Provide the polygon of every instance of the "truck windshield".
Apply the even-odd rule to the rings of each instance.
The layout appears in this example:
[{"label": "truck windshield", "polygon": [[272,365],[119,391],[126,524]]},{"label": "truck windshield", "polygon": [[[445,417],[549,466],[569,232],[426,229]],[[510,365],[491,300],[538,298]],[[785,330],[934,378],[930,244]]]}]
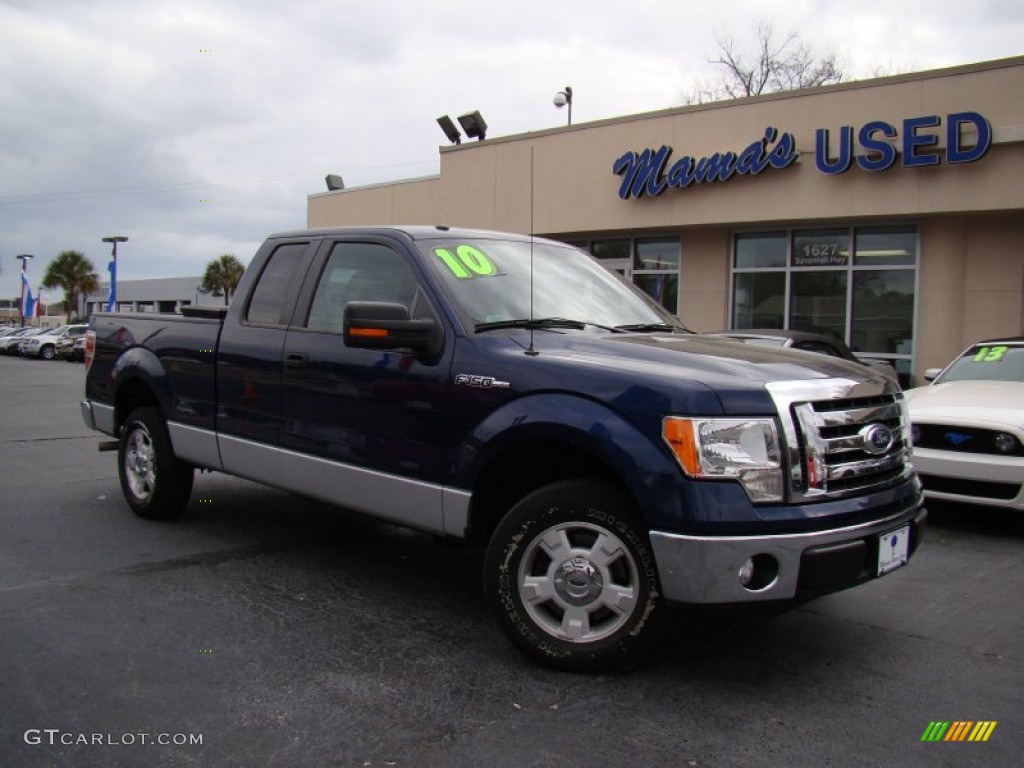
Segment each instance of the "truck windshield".
[{"label": "truck windshield", "polygon": [[605,269],[596,259],[575,248],[544,241],[528,242],[478,238],[447,241],[440,240],[418,241],[418,246],[425,260],[439,277],[467,328],[481,330],[496,327],[516,327],[517,321],[555,319],[545,327],[554,328],[620,329],[633,331],[656,330],[684,330],[678,320],[617,274]]}]

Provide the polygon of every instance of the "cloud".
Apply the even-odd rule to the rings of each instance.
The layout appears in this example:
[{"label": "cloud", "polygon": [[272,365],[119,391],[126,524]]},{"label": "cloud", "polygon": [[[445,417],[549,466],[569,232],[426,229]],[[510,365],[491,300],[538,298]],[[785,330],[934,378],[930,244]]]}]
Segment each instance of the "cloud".
[{"label": "cloud", "polygon": [[134,2],[114,0],[31,2],[0,2],[0,253],[0,296],[18,293],[16,253],[35,253],[34,273],[62,249],[82,250],[100,266],[108,257],[103,235],[128,234],[120,273],[124,278],[199,274],[208,260],[230,251],[246,262],[266,233],[305,226],[306,195],[323,190],[326,172],[342,173],[349,187],[437,173],[438,147],[446,142],[434,119],[480,109],[494,137],[563,125],[567,115],[550,104],[553,93],[568,84],[574,88],[574,123],[675,106],[693,78],[711,76],[715,29],[753,31],[759,18],[773,18],[780,30],[796,30],[818,50],[835,49],[848,60],[854,74],[870,74],[870,65],[902,69],[905,60],[928,67],[1013,55],[1019,50],[1024,10],[1015,2],[981,2],[965,7],[947,1],[891,3],[881,10],[808,0],[789,3],[721,1],[708,7],[654,0],[541,2],[537,0],[487,7],[468,0],[433,0],[429,3],[298,0],[287,4],[267,0]]}]

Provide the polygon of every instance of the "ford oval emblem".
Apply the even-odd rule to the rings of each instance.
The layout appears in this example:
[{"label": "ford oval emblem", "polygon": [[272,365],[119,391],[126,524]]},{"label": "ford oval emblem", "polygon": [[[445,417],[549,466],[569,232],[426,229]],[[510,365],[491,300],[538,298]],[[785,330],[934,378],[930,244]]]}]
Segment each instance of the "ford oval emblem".
[{"label": "ford oval emblem", "polygon": [[888,452],[896,441],[892,430],[883,424],[877,423],[872,423],[861,429],[858,434],[861,438],[863,450],[867,453],[873,455],[882,455]]}]

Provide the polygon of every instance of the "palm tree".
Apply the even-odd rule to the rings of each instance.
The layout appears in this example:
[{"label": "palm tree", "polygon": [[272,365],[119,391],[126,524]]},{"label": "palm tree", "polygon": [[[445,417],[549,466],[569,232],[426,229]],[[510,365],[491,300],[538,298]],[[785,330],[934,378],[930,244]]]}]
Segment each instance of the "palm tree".
[{"label": "palm tree", "polygon": [[209,262],[202,279],[201,285],[204,290],[210,292],[219,291],[223,293],[226,306],[229,302],[230,298],[236,289],[245,269],[244,265],[232,254],[224,254]]},{"label": "palm tree", "polygon": [[48,289],[59,287],[63,289],[65,296],[65,307],[67,314],[67,323],[71,322],[72,314],[77,313],[79,296],[84,293],[92,293],[99,290],[99,280],[94,265],[83,253],[72,250],[66,250],[57,255],[48,265],[41,284]]}]

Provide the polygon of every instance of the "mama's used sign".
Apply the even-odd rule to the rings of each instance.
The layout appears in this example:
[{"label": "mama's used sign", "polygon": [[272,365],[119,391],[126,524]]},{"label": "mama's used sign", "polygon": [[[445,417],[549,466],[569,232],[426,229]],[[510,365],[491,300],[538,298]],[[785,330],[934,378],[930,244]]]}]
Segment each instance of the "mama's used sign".
[{"label": "mama's used sign", "polygon": [[[718,152],[699,158],[686,155],[672,162],[673,148],[663,144],[658,150],[648,148],[639,152],[627,151],[613,163],[613,172],[622,177],[618,195],[623,199],[659,196],[668,188],[682,189],[699,184],[726,181],[739,175],[757,175],[768,169],[781,170],[791,165],[799,156],[794,135],[768,126],[761,139],[755,140],[739,152]],[[848,171],[855,163],[865,171],[880,171],[892,167],[899,155],[903,167],[937,165],[942,161],[937,130],[943,125],[941,116],[931,115],[902,120],[902,133],[892,124],[879,120],[868,122],[857,131],[852,125],[839,128],[835,152],[830,152],[831,137],[828,127],[815,130],[815,166],[822,173],[833,175]],[[991,128],[986,118],[975,112],[959,112],[946,116],[945,163],[963,163],[978,160],[987,152],[991,142]],[[966,127],[974,127],[973,141],[968,142]]]}]

